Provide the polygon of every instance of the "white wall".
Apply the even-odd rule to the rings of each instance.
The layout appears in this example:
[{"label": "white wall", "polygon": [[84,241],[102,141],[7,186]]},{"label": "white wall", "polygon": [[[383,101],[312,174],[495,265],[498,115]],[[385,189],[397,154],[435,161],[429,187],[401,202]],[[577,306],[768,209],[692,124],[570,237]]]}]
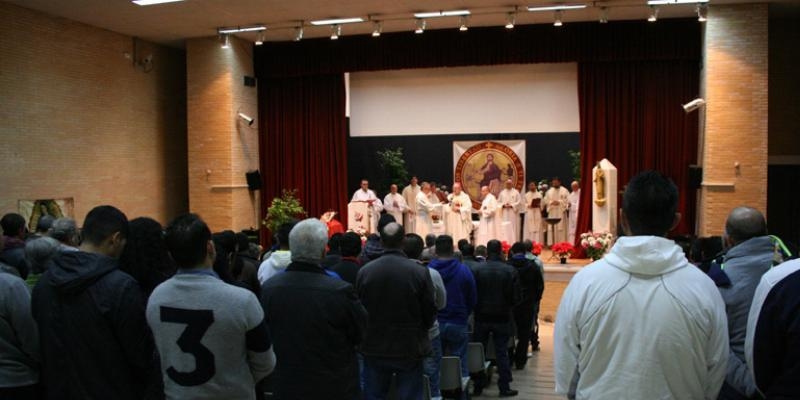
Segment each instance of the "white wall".
[{"label": "white wall", "polygon": [[579,118],[577,82],[577,63],[561,63],[422,69],[350,73],[349,80],[350,133],[352,137],[377,136],[443,134],[470,134],[579,132]]}]

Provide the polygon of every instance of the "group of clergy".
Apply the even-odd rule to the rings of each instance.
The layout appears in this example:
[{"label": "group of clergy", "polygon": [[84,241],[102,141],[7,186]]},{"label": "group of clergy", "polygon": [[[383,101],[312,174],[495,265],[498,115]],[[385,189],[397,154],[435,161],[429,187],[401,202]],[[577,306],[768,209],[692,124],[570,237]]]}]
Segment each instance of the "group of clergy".
[{"label": "group of clergy", "polygon": [[[418,185],[418,178],[413,176],[410,182],[400,193],[396,184],[391,185],[390,192],[382,200],[370,189],[368,180],[361,180],[361,188],[354,193],[351,201],[369,202],[372,214],[371,223],[372,232],[376,232],[376,225],[382,211],[393,216],[395,220],[404,224],[406,232],[415,233],[424,238],[428,234],[448,234],[457,242],[462,239],[469,239],[473,230],[472,213],[477,211],[480,220],[475,236],[475,245],[484,245],[492,239],[514,243],[520,240],[520,214],[524,214],[522,239],[541,243],[548,228],[547,245],[563,241],[574,242],[580,191],[577,181],[572,183],[572,193],[562,186],[558,178],[554,178],[543,197],[534,181],[530,183],[523,197],[515,187],[510,179],[505,182],[504,187],[496,196],[485,186],[481,188],[481,209],[473,210],[471,198],[457,181],[453,186],[452,193],[447,193],[427,182]],[[559,218],[558,223],[548,225],[543,217],[544,212],[548,218]]]}]

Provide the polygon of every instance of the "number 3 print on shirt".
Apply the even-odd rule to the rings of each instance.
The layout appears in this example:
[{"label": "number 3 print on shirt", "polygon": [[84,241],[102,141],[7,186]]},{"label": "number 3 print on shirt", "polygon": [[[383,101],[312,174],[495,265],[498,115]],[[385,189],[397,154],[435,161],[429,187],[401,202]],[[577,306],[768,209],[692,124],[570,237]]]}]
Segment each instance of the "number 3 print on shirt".
[{"label": "number 3 print on shirt", "polygon": [[214,321],[213,310],[189,310],[160,306],[160,318],[162,322],[178,323],[187,325],[176,343],[183,352],[193,355],[195,359],[195,370],[187,372],[180,372],[172,366],[166,369],[167,374],[173,381],[182,386],[196,386],[208,382],[215,374],[215,355],[200,342],[202,338]]}]

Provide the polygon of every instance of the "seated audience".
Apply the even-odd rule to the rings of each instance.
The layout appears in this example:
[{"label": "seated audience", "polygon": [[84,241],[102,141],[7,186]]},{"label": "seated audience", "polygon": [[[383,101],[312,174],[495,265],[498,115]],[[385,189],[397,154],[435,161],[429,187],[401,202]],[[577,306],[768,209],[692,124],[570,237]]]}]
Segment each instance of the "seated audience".
[{"label": "seated audience", "polygon": [[348,232],[341,236],[338,242],[340,249],[340,260],[329,268],[345,281],[354,285],[360,265],[358,257],[361,251],[361,240],[360,236],[353,232]]},{"label": "seated audience", "polygon": [[28,232],[25,220],[21,215],[14,213],[9,213],[4,215],[0,221],[0,225],[3,231],[5,247],[0,254],[0,262],[15,268],[18,274],[23,280],[28,278],[29,268],[25,260],[24,252],[25,240]]},{"label": "seated audience", "polygon": [[800,261],[796,259],[782,263],[763,275],[755,291],[747,322],[745,348],[745,354],[750,373],[760,397],[768,399],[800,399],[800,329]]},{"label": "seated audience", "polygon": [[381,239],[384,255],[360,268],[357,276],[356,289],[362,302],[368,313],[367,331],[360,350],[364,357],[365,400],[386,398],[394,375],[397,397],[402,400],[417,400],[422,398],[422,359],[432,351],[428,334],[436,314],[433,285],[430,274],[426,268],[407,258],[403,251],[404,231],[401,224],[391,223],[381,229]]},{"label": "seated audience", "polygon": [[447,296],[447,304],[445,308],[439,311],[437,318],[439,322],[443,354],[460,357],[462,377],[469,377],[469,372],[466,357],[467,345],[469,341],[469,334],[468,319],[477,301],[476,287],[473,275],[468,267],[458,261],[453,255],[453,240],[449,235],[442,235],[437,237],[435,242],[436,256],[429,264],[430,268],[439,272],[445,285]]},{"label": "seated audience", "polygon": [[267,318],[267,324],[275,344],[275,351],[278,361],[274,376],[274,397],[281,399],[355,399],[360,397],[359,371],[356,355],[356,348],[362,341],[366,326],[367,314],[350,283],[327,276],[320,264],[324,255],[327,239],[327,225],[316,219],[307,219],[294,226],[289,235],[292,260],[285,272],[270,279],[265,283],[261,302]]},{"label": "seated audience", "polygon": [[[502,248],[501,242],[497,240],[490,240],[487,244],[489,260],[478,265],[474,272],[478,296],[478,300],[475,309],[475,323],[474,340],[483,344],[485,349],[488,344],[489,334],[493,334],[497,366],[499,376],[498,380],[499,396],[504,397],[516,396],[519,391],[510,389],[510,383],[512,379],[507,343],[512,335],[512,311],[515,305],[521,302],[520,286],[518,275],[514,268],[500,259]],[[474,387],[474,395],[480,395],[486,383],[482,380],[477,380]]]},{"label": "seated audience", "polygon": [[32,300],[32,312],[39,328],[42,359],[42,388],[46,399],[90,398],[140,399],[147,387],[147,377],[152,364],[153,345],[144,314],[145,299],[138,283],[129,275],[117,269],[117,259],[123,250],[128,232],[128,220],[122,212],[111,206],[99,206],[92,209],[84,218],[83,239],[79,251],[61,252],[51,260],[33,291]]},{"label": "seated audience", "polygon": [[654,171],[646,171],[632,178],[625,191],[620,221],[625,233],[604,258],[585,267],[574,276],[563,294],[555,322],[554,347],[556,391],[571,398],[601,399],[716,399],[724,380],[728,356],[728,336],[724,302],[710,279],[687,261],[681,248],[664,236],[678,224],[680,216],[677,212],[678,190],[669,179]]},{"label": "seated audience", "polygon": [[147,298],[157,286],[174,275],[176,269],[167,251],[163,236],[163,229],[160,223],[150,218],[140,217],[130,221],[126,244],[119,261],[119,269],[131,275],[139,284]]},{"label": "seated audience", "polygon": [[152,330],[159,355],[166,399],[256,399],[255,384],[269,374],[275,366],[275,359],[264,317],[264,313],[256,297],[248,290],[224,283],[212,269],[215,258],[215,247],[209,227],[195,214],[184,214],[171,222],[165,233],[166,246],[178,268],[177,273],[154,290],[147,304],[147,322]]},{"label": "seated audience", "polygon": [[[39,399],[39,340],[38,329],[31,313],[30,293],[24,281],[15,273],[16,269],[0,263],[0,355],[0,398],[5,399],[35,400]],[[0,251],[3,247],[3,237],[0,235]]]},{"label": "seated audience", "polygon": [[48,233],[50,237],[60,242],[60,246],[59,247],[60,251],[77,251],[80,244],[80,234],[77,226],[74,220],[66,217],[55,219]]}]

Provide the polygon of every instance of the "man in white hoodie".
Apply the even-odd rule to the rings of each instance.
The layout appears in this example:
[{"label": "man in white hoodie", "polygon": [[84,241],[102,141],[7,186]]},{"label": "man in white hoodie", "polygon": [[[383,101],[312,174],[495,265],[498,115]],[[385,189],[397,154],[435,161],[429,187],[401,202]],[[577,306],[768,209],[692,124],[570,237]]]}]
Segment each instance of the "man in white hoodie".
[{"label": "man in white hoodie", "polygon": [[269,257],[263,261],[258,270],[257,274],[259,282],[262,285],[271,277],[285,271],[287,266],[291,263],[291,252],[289,246],[289,234],[295,224],[294,222],[282,224],[279,228],[276,236],[278,241],[279,249],[271,253]]},{"label": "man in white hoodie", "polygon": [[625,192],[620,220],[626,236],[620,238],[606,257],[584,268],[574,277],[565,291],[557,315],[554,337],[556,391],[575,399],[716,399],[725,377],[728,354],[728,336],[725,306],[713,282],[697,268],[688,263],[680,247],[664,237],[679,221],[677,187],[668,179],[653,170],[638,175],[631,180]]}]

